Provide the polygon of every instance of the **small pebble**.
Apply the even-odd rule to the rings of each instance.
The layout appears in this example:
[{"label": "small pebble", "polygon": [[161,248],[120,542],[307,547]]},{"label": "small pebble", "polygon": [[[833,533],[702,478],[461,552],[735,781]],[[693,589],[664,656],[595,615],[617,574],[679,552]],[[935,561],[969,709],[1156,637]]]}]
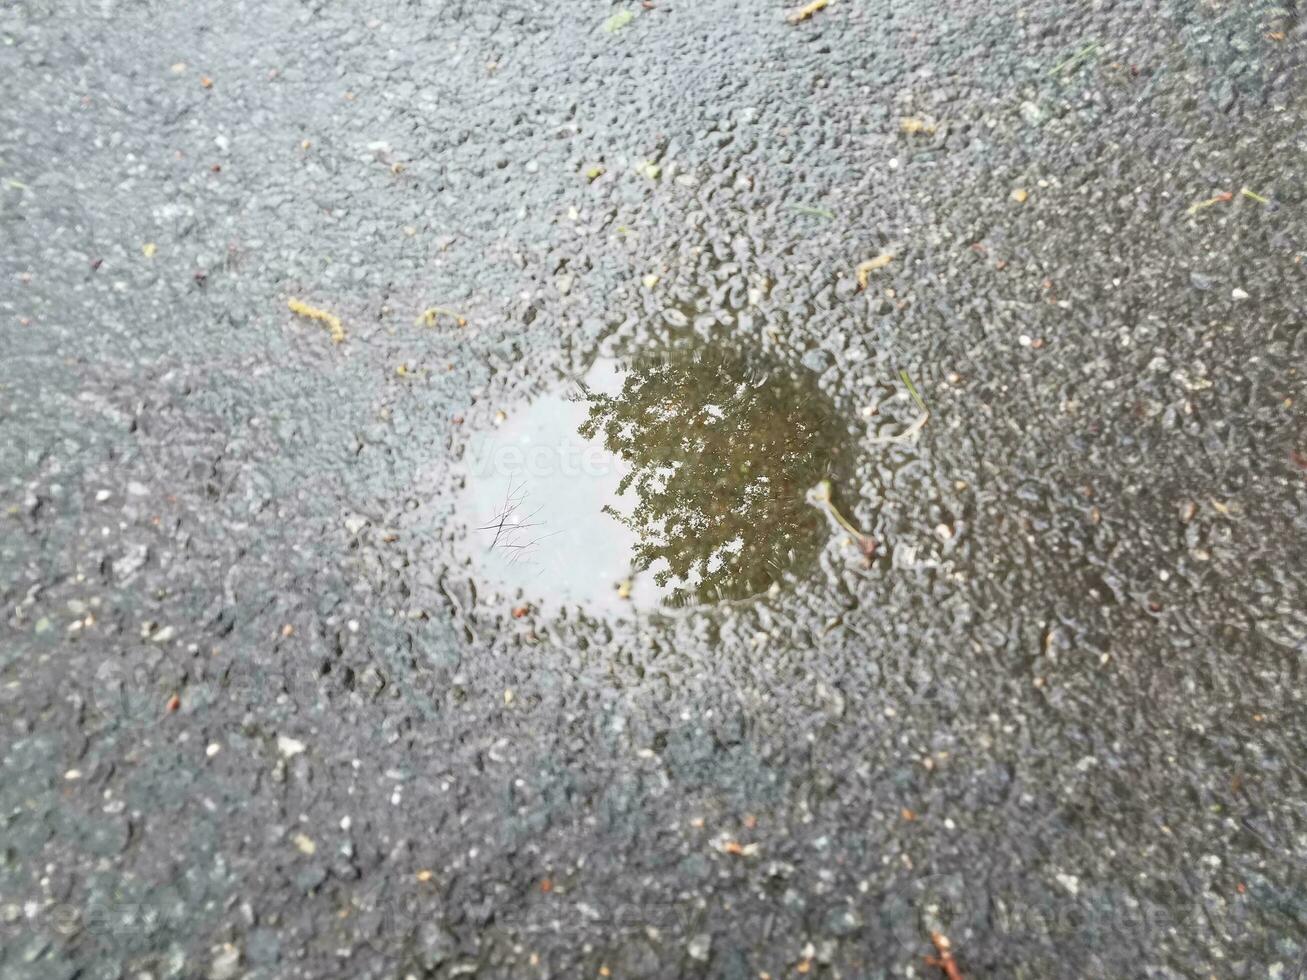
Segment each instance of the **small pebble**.
[{"label": "small pebble", "polygon": [[223,945],[213,957],[209,974],[210,980],[234,980],[241,972],[240,968],[241,950],[237,947],[229,943]]},{"label": "small pebble", "polygon": [[701,962],[706,962],[709,958],[711,947],[711,936],[707,933],[699,933],[692,938],[687,946],[687,951],[691,958]]}]

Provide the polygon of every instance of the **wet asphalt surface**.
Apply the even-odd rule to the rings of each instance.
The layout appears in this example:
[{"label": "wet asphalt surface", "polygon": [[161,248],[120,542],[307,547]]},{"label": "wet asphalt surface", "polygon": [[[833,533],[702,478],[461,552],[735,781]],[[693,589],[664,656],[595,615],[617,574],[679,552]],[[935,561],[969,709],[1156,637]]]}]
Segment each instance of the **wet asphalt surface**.
[{"label": "wet asphalt surface", "polygon": [[[1307,282],[1305,41],[1294,4],[1172,1],[1042,5],[837,2],[796,26],[775,3],[661,1],[610,33],[608,5],[533,2],[183,5],[110,0],[6,5],[0,13],[0,534],[0,976],[9,977],[936,977],[931,932],[947,933],[964,977],[1299,977],[1307,963],[1307,784],[1303,660],[1307,652]],[[672,308],[706,339],[811,371],[851,427],[856,474],[836,489],[843,510],[879,543],[870,562],[832,541],[775,596],[668,616],[544,615],[480,588],[442,533],[465,439],[613,342],[638,347]],[[917,442],[880,443],[916,417],[898,371],[913,377],[932,414]],[[294,297],[340,317],[346,340],[286,308]],[[895,257],[859,290],[854,266],[885,251]],[[434,305],[467,319],[416,323]]]}]

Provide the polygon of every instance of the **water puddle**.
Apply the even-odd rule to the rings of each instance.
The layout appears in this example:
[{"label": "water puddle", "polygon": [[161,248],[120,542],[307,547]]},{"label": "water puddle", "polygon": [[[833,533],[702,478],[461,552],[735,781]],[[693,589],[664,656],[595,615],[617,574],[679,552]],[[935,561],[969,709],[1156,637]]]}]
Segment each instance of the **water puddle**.
[{"label": "water puddle", "polygon": [[630,358],[598,358],[584,376],[508,411],[497,428],[473,434],[465,454],[454,536],[481,590],[544,609],[575,605],[600,614],[685,606],[748,598],[807,571],[830,534],[824,515],[804,499],[816,482],[844,472],[840,449],[847,442],[845,427],[810,371],[698,344],[651,348]]}]

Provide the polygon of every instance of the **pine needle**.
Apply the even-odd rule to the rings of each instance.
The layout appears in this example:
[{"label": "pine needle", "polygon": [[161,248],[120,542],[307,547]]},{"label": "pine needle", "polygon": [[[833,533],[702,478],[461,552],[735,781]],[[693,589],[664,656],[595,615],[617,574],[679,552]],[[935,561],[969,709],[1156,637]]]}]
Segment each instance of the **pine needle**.
[{"label": "pine needle", "polygon": [[913,399],[922,413],[929,415],[929,411],[917,390],[906,370],[900,369],[899,376],[906,386]]},{"label": "pine needle", "polygon": [[789,204],[790,208],[803,214],[828,220],[834,219],[834,213],[826,209],[799,204]]},{"label": "pine needle", "polygon": [[1049,71],[1049,75],[1057,75],[1067,68],[1077,65],[1095,51],[1100,46],[1098,41],[1091,41],[1077,53],[1069,57]]}]

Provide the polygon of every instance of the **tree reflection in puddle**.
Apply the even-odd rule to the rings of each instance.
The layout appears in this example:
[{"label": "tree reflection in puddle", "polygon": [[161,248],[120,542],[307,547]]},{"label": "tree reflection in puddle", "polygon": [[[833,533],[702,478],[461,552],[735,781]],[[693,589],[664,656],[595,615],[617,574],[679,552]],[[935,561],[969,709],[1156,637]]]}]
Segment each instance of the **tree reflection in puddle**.
[{"label": "tree reflection in puddle", "polygon": [[467,534],[477,575],[487,585],[542,605],[577,604],[597,612],[711,603],[752,597],[813,560],[828,535],[825,518],[805,501],[805,491],[837,469],[846,429],[812,373],[714,347],[671,344],[645,350],[629,360],[598,360],[573,392],[538,397],[470,447],[463,512],[475,515]]}]

